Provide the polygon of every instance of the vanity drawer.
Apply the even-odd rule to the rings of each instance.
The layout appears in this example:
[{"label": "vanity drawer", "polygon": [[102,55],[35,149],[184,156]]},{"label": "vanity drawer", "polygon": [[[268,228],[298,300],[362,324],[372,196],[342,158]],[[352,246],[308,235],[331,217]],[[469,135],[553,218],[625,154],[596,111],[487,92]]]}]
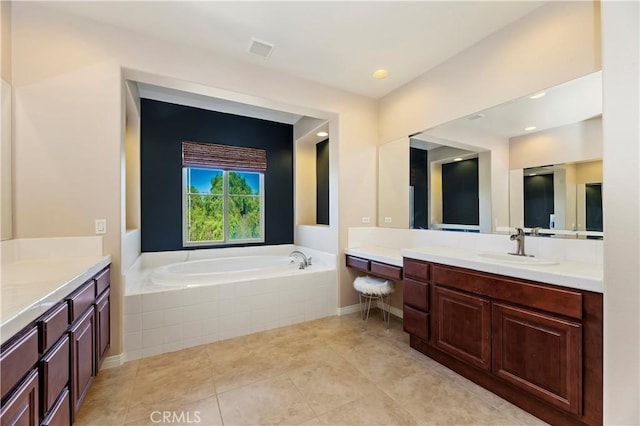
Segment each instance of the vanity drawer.
[{"label": "vanity drawer", "polygon": [[405,258],[403,264],[404,276],[411,279],[422,282],[427,282],[429,279],[429,265],[425,262],[417,260],[409,259]]},{"label": "vanity drawer", "polygon": [[491,292],[491,290],[495,285],[495,279],[478,273],[468,272],[463,272],[450,268],[434,265],[432,272],[432,280],[434,284],[445,286],[467,291],[478,294],[487,295]]},{"label": "vanity drawer", "polygon": [[107,268],[95,277],[96,283],[96,297],[102,294],[110,285],[110,270],[111,269]]},{"label": "vanity drawer", "polygon": [[60,303],[46,314],[39,322],[40,336],[40,352],[44,353],[67,331],[69,323],[68,305],[65,303]]},{"label": "vanity drawer", "polygon": [[83,285],[71,295],[70,295],[68,299],[70,319],[72,323],[81,316],[83,312],[93,304],[95,300],[95,281],[91,280]]},{"label": "vanity drawer", "polygon": [[38,360],[38,332],[36,327],[34,327],[8,347],[2,349],[0,357],[0,390],[3,397],[35,366]]},{"label": "vanity drawer", "polygon": [[429,338],[429,314],[415,309],[405,304],[403,307],[403,330],[408,333],[417,337],[427,342]]},{"label": "vanity drawer", "polygon": [[405,279],[403,282],[403,303],[417,309],[425,312],[429,310],[429,297],[428,284],[419,282],[409,279]]},{"label": "vanity drawer", "polygon": [[65,388],[49,413],[45,417],[40,424],[40,426],[67,426],[71,424],[70,402],[69,389]]},{"label": "vanity drawer", "polygon": [[69,379],[69,360],[70,356],[69,347],[69,337],[66,336],[47,353],[41,359],[40,371],[42,382],[41,395],[42,413],[48,412],[53,406],[61,391],[68,385]]},{"label": "vanity drawer", "polygon": [[347,255],[346,258],[346,266],[351,267],[365,271],[369,271],[370,262],[369,260]]},{"label": "vanity drawer", "polygon": [[402,279],[402,268],[397,266],[371,261],[370,264],[370,273],[389,278],[393,280],[398,280]]}]

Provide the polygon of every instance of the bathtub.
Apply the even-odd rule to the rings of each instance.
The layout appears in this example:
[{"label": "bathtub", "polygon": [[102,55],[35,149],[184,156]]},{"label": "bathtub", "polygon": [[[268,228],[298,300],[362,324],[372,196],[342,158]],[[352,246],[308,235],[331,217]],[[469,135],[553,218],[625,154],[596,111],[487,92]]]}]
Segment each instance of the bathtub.
[{"label": "bathtub", "polygon": [[290,256],[263,255],[261,256],[243,256],[207,259],[175,263],[155,268],[150,277],[151,282],[158,285],[172,287],[186,287],[200,285],[212,285],[225,280],[240,280],[253,277],[265,278],[269,276],[288,275],[295,273],[299,266]]},{"label": "bathtub", "polygon": [[[124,318],[124,356],[126,360],[132,360],[311,320],[336,314],[337,298],[337,259],[335,255],[292,245],[281,246],[152,253],[143,253],[125,275]],[[313,264],[303,269],[288,256],[294,250],[299,250],[313,258]]]}]

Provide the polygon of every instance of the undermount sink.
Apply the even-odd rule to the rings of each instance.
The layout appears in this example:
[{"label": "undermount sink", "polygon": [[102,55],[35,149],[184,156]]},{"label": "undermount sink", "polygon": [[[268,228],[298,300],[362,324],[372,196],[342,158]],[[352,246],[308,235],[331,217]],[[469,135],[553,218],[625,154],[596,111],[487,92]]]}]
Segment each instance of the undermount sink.
[{"label": "undermount sink", "polygon": [[512,264],[529,265],[535,266],[538,265],[540,266],[553,265],[557,264],[558,262],[554,260],[528,256],[523,256],[499,253],[479,253],[478,257],[489,260]]}]

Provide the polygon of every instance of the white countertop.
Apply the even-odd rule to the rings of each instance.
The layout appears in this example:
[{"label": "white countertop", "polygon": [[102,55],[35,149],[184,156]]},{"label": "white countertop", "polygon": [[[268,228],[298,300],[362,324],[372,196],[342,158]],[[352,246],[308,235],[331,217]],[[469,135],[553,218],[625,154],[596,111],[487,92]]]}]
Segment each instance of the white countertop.
[{"label": "white countertop", "polygon": [[348,248],[345,252],[350,255],[356,256],[394,265],[402,266],[402,258],[405,257],[464,268],[506,276],[530,280],[572,288],[603,293],[603,265],[562,260],[558,260],[557,264],[545,265],[511,264],[478,256],[480,251],[438,246],[427,246],[403,249],[394,249],[374,246],[367,247]]},{"label": "white countertop", "polygon": [[16,333],[29,324],[105,267],[110,264],[111,260],[110,256],[87,256],[85,257],[55,257],[19,260],[2,264],[0,287],[0,343],[4,342]]}]

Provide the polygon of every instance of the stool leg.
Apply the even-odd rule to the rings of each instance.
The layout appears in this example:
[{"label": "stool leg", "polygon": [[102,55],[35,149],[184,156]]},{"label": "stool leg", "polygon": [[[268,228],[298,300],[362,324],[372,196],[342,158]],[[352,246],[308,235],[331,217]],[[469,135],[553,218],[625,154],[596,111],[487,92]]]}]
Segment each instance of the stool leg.
[{"label": "stool leg", "polygon": [[382,296],[383,302],[382,300],[383,310],[383,319],[385,323],[386,329],[388,332],[390,329],[390,295],[391,294],[387,295],[387,302],[385,307],[384,298],[384,296]]},{"label": "stool leg", "polygon": [[362,332],[367,330],[367,326],[372,300],[372,296],[370,295],[364,295],[366,301],[365,303],[367,306],[366,311],[366,315],[363,320],[362,328]]}]

